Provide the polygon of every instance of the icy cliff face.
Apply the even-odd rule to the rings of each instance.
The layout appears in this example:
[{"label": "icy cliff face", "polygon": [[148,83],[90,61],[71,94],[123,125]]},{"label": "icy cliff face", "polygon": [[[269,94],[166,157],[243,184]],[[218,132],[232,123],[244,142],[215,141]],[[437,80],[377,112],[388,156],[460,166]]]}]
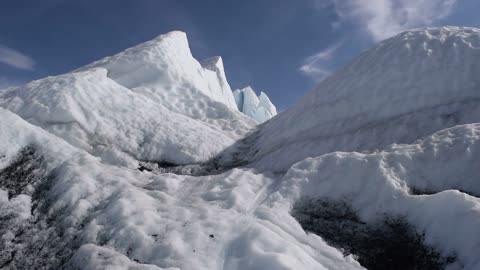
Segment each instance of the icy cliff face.
[{"label": "icy cliff face", "polygon": [[262,91],[258,97],[253,89],[249,86],[243,89],[236,89],[233,93],[238,109],[245,114],[250,117],[257,121],[258,123],[262,123],[268,120],[277,114],[276,108],[265,93]]},{"label": "icy cliff face", "polygon": [[409,31],[384,41],[364,53],[348,66],[322,82],[310,93],[288,110],[271,121],[262,129],[260,138],[256,147],[260,152],[254,157],[268,168],[281,171],[287,170],[292,164],[308,156],[312,157],[334,151],[371,151],[383,148],[392,143],[408,143],[439,130],[461,124],[480,121],[480,77],[478,73],[480,69],[480,30],[472,28],[446,27]]},{"label": "icy cliff face", "polygon": [[[212,78],[211,81],[215,81],[218,80],[220,87],[221,91],[219,91],[218,96],[222,98],[219,99],[226,104],[231,108],[236,108],[236,104],[233,95],[232,90],[229,85],[226,76],[225,72],[222,58],[220,56],[216,56],[207,59],[201,62],[201,64],[205,69],[210,70],[215,72],[216,79]],[[206,72],[208,76],[212,76],[212,73]]]}]

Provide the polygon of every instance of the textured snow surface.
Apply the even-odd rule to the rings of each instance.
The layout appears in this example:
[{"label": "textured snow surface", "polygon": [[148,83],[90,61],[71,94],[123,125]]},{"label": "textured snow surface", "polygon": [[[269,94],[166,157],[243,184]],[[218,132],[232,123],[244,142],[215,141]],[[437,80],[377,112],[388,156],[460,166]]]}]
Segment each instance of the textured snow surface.
[{"label": "textured snow surface", "polygon": [[[394,217],[404,217],[415,226],[419,233],[425,233],[426,244],[438,248],[445,257],[456,256],[461,263],[454,268],[478,269],[480,265],[477,249],[480,245],[480,193],[479,173],[477,164],[480,159],[480,123],[459,126],[438,132],[414,144],[408,145],[392,145],[382,151],[369,154],[337,152],[314,158],[309,158],[294,165],[283,178],[278,195],[284,198],[284,204],[291,205],[302,198],[309,198],[336,201],[348,200],[362,221],[373,223],[387,216]],[[434,195],[422,195],[422,193]]]},{"label": "textured snow surface", "polygon": [[239,110],[259,123],[262,123],[268,120],[277,114],[276,108],[265,93],[262,91],[258,97],[253,89],[249,86],[241,90],[239,89],[235,90],[233,93],[237,106]]},{"label": "textured snow surface", "polygon": [[[322,82],[317,89],[292,108],[260,126],[236,109],[235,101],[242,103],[242,111],[276,111],[265,95],[256,96],[253,90],[231,93],[225,78],[221,58],[215,57],[199,63],[191,56],[184,33],[174,32],[67,74],[34,81],[23,86],[0,90],[0,269],[220,269],[230,270],[327,269],[363,269],[355,255],[345,255],[338,245],[334,247],[321,236],[306,232],[294,217],[294,206],[303,201],[341,202],[349,205],[362,223],[373,227],[385,218],[398,218],[411,225],[426,247],[434,249],[444,258],[453,258],[447,269],[480,269],[480,191],[479,172],[480,152],[479,71],[480,29],[450,27],[410,31],[383,42],[363,55],[343,70]],[[203,172],[195,175],[172,174],[195,170]],[[149,165],[162,168],[150,170]]]},{"label": "textured snow surface", "polygon": [[[202,119],[213,114],[224,117],[228,117],[226,110],[221,106],[216,105],[215,102],[224,104],[227,108],[236,109],[232,92],[225,76],[222,58],[216,57],[206,61],[205,68],[192,56],[186,34],[178,31],[174,31],[124,51],[113,56],[105,58],[80,69],[89,69],[93,67],[104,67],[109,71],[108,76],[120,84],[135,91],[159,101],[166,105],[170,104],[169,109],[194,117]],[[191,99],[191,103],[182,101]],[[196,111],[190,107],[199,107]]]},{"label": "textured snow surface", "polygon": [[[39,126],[96,156],[100,156],[105,162],[136,167],[138,160],[163,161],[180,164],[203,162],[213,157],[247,132],[255,125],[253,121],[236,110],[233,95],[225,79],[222,83],[225,88],[220,88],[217,73],[203,68],[191,55],[184,32],[173,32],[68,74],[38,80],[25,85],[0,92],[0,106],[14,112],[29,122]],[[215,63],[224,76],[221,59]]]},{"label": "textured snow surface", "polygon": [[313,157],[333,151],[366,151],[380,149],[392,143],[408,143],[439,130],[460,124],[480,121],[480,29],[470,28],[445,27],[409,31],[384,41],[366,52],[345,68],[321,82],[315,90],[308,94],[291,108],[268,123],[263,130],[255,149],[260,151],[255,157],[266,168],[284,172],[294,163],[308,157]]},{"label": "textured snow surface", "polygon": [[[286,209],[281,217],[267,208],[258,210],[266,196],[271,178],[248,170],[234,169],[224,174],[204,177],[179,176],[171,174],[159,175],[101,163],[99,159],[28,123],[7,111],[0,109],[0,136],[2,163],[1,169],[13,161],[22,148],[33,147],[36,154],[46,160],[45,176],[48,180],[48,189],[40,184],[23,189],[21,194],[8,198],[5,190],[0,193],[2,221],[1,265],[8,265],[9,261],[18,267],[34,268],[40,264],[52,269],[61,266],[82,269],[98,269],[122,267],[133,269],[327,269],[338,266],[344,269],[359,269],[358,264],[350,257],[344,258],[340,252],[327,246],[320,238],[305,234]],[[12,255],[17,256],[13,260],[8,257]]]}]

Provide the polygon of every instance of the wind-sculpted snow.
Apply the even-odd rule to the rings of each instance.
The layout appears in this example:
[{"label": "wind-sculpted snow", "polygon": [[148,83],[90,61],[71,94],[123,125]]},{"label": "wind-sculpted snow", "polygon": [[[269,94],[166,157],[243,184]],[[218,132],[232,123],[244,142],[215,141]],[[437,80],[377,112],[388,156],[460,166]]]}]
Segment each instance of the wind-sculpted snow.
[{"label": "wind-sculpted snow", "polygon": [[256,92],[249,86],[241,90],[237,89],[233,93],[236,103],[239,110],[259,123],[262,123],[268,120],[277,114],[276,108],[271,102],[267,95],[262,91],[257,98]]},{"label": "wind-sculpted snow", "polygon": [[214,129],[219,129],[234,133],[252,125],[248,118],[239,113],[235,105],[233,94],[225,76],[222,59],[216,57],[217,62],[206,64],[206,69],[192,56],[185,33],[176,31],[158,37],[152,40],[126,50],[113,56],[105,58],[80,69],[84,70],[99,67],[105,68],[108,72],[107,76],[119,84],[135,92],[143,95],[155,101],[170,110],[204,122]]},{"label": "wind-sculpted snow", "polygon": [[[149,98],[125,88],[106,76],[107,70],[99,68],[38,80],[0,94],[0,106],[14,112],[31,123],[39,126],[76,146],[102,158],[106,162],[127,166],[136,167],[137,160],[150,160],[167,161],[179,164],[187,164],[206,161],[214,156],[227,146],[232,144],[238,133],[244,132],[248,126],[240,116],[236,122],[232,120],[231,125],[235,125],[239,128],[231,131],[213,128],[205,123],[171,111]],[[221,118],[214,118],[215,121],[228,121]]]},{"label": "wind-sculpted snow", "polygon": [[172,32],[110,57],[106,58],[67,74],[38,80],[19,87],[0,91],[0,106],[19,115],[31,123],[39,126],[96,156],[101,157],[104,162],[137,168],[138,160],[187,164],[206,162],[240,138],[255,126],[255,122],[237,111],[233,95],[226,79],[221,58],[217,57],[205,61],[205,69],[191,54],[185,34],[181,32]]},{"label": "wind-sculpted snow", "polygon": [[384,41],[366,52],[346,67],[320,83],[313,92],[309,93],[291,108],[277,117],[266,125],[255,148],[260,151],[254,158],[260,161],[260,165],[270,170],[285,171],[293,164],[308,156],[312,157],[335,151],[368,151],[382,148],[392,143],[408,143],[442,129],[465,123],[471,123],[480,121],[480,31],[474,28],[444,27],[409,31]]}]

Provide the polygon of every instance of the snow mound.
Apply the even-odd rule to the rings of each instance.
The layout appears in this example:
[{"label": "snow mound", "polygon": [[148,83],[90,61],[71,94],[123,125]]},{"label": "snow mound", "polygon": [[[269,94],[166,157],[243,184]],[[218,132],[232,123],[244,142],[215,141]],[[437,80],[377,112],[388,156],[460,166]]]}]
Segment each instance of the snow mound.
[{"label": "snow mound", "polygon": [[268,123],[261,131],[260,137],[254,148],[259,151],[254,158],[261,166],[270,170],[285,171],[294,163],[308,157],[313,157],[335,151],[366,151],[380,149],[392,143],[410,143],[433,132],[460,124],[480,121],[480,78],[478,74],[480,70],[480,29],[461,27],[444,27],[408,31],[386,40],[364,53],[345,68],[321,82],[314,91],[307,95],[292,107]]},{"label": "snow mound", "polygon": [[226,79],[221,58],[216,58],[216,63],[210,63],[209,68],[204,68],[191,54],[186,34],[177,30],[160,36],[154,39],[131,48],[110,57],[105,58],[79,69],[83,70],[95,67],[102,67],[108,70],[108,77],[131,90],[149,97],[171,110],[193,118],[208,122],[216,118],[223,118],[231,121],[237,116],[235,102],[229,85]]},{"label": "snow mound", "polygon": [[[374,223],[386,216],[404,218],[417,229],[420,234],[424,233],[426,244],[437,248],[444,257],[455,256],[464,269],[479,269],[480,259],[475,252],[480,243],[480,197],[476,197],[480,190],[477,165],[480,159],[480,123],[459,126],[438,132],[414,144],[408,145],[393,145],[380,152],[369,154],[337,152],[314,158],[309,158],[294,165],[285,175],[279,188],[277,196],[272,197],[276,204],[290,206],[299,200],[308,198],[332,201],[347,201],[352,207],[363,222]],[[434,195],[421,195],[422,191]]]},{"label": "snow mound", "polygon": [[139,160],[168,162],[178,164],[184,164],[204,162],[212,158],[255,126],[255,122],[237,111],[232,93],[225,78],[221,59],[217,58],[214,64],[216,71],[203,68],[191,55],[185,33],[173,32],[67,74],[34,81],[23,86],[8,89],[0,92],[0,106],[14,112],[28,121],[66,140],[73,145],[102,158],[104,162],[125,166],[136,167]]},{"label": "snow mound", "polygon": [[253,89],[249,86],[243,89],[238,89],[233,92],[236,104],[239,110],[259,123],[262,123],[268,120],[277,114],[276,108],[265,93],[262,91],[258,97]]}]

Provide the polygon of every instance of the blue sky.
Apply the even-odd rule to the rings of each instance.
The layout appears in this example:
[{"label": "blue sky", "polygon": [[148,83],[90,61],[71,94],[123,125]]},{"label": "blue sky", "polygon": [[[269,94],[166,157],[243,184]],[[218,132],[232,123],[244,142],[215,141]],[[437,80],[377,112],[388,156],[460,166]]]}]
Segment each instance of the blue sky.
[{"label": "blue sky", "polygon": [[480,26],[480,1],[476,0],[249,0],[242,1],[224,0],[55,0],[2,0],[0,4],[0,88],[19,84],[42,77],[64,73],[103,57],[108,56],[172,30],[181,30],[187,32],[193,54],[199,60],[220,54],[224,61],[228,79],[233,89],[250,85],[257,91],[265,91],[280,110],[286,109],[322,79],[349,62],[357,55],[377,42],[409,28],[443,25]]}]

